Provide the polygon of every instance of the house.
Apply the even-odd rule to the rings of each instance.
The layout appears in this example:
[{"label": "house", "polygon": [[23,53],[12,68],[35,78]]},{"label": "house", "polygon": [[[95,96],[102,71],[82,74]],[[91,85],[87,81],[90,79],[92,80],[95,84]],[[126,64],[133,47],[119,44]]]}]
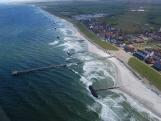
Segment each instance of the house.
[{"label": "house", "polygon": [[112,36],[113,34],[113,32],[106,32],[106,36]]},{"label": "house", "polygon": [[109,40],[110,42],[116,44],[118,42],[114,39]]},{"label": "house", "polygon": [[117,39],[122,40],[123,40],[123,37],[121,36]]},{"label": "house", "polygon": [[155,61],[161,61],[161,49],[153,49],[152,51],[154,52],[153,57]]},{"label": "house", "polygon": [[126,44],[122,43],[119,45],[119,46],[123,48],[123,46],[124,48]]},{"label": "house", "polygon": [[154,66],[157,70],[161,71],[161,61],[155,61],[154,65],[153,63],[153,68]]},{"label": "house", "polygon": [[92,25],[88,28],[93,29],[93,26]]},{"label": "house", "polygon": [[144,43],[144,40],[140,39],[137,39],[132,42],[139,43]]},{"label": "house", "polygon": [[152,37],[153,35],[153,33],[147,32],[143,35],[147,37]]},{"label": "house", "polygon": [[161,57],[158,53],[157,55],[154,51],[153,59],[154,57],[154,60],[159,61],[161,61]]},{"label": "house", "polygon": [[106,34],[102,32],[101,34],[100,32],[100,38],[105,38],[105,36]]},{"label": "house", "polygon": [[135,51],[135,47],[131,45],[125,45],[124,49],[127,51],[134,52]]},{"label": "house", "polygon": [[157,41],[161,41],[161,37],[156,35],[156,36],[153,37],[153,39]]},{"label": "house", "polygon": [[102,38],[106,38],[106,39],[112,36],[113,34],[113,32],[106,32],[104,29],[103,32],[100,33],[100,37]]},{"label": "house", "polygon": [[151,50],[146,48],[145,47],[144,52],[149,54],[149,56],[153,56],[154,54],[155,53]]},{"label": "house", "polygon": [[149,64],[154,64],[155,62],[153,58],[154,57],[147,57],[149,58],[145,59],[145,62]]},{"label": "house", "polygon": [[133,39],[134,37],[135,36],[129,35],[127,35],[127,37]]},{"label": "house", "polygon": [[149,56],[149,54],[143,51],[138,49],[135,53],[136,56],[140,59],[147,59]]},{"label": "house", "polygon": [[155,35],[161,37],[161,32],[157,32],[156,34],[155,32]]}]

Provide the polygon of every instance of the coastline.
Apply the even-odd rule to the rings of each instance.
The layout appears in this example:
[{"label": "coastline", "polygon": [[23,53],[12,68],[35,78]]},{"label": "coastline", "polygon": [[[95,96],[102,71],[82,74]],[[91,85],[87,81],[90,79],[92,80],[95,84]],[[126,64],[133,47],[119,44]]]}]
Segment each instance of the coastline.
[{"label": "coastline", "polygon": [[[140,104],[147,109],[148,109],[154,113],[153,116],[156,115],[156,117],[161,119],[161,114],[160,110],[161,106],[161,98],[149,89],[140,81],[142,80],[138,80],[128,68],[122,63],[114,57],[110,59],[109,59],[115,66],[117,71],[118,79],[116,86],[126,85],[123,87],[125,88],[118,89],[122,92],[126,94],[132,98],[134,100]],[[75,34],[72,36],[74,36],[84,39],[88,46],[88,51],[99,55],[103,57],[111,56],[109,55],[111,54],[107,51],[105,51],[100,47],[90,40],[82,33],[81,33],[77,27],[75,27],[73,23],[71,23],[68,21],[59,17],[57,17],[64,21],[65,22],[71,24],[70,28],[75,31]]]},{"label": "coastline", "polygon": [[[117,74],[118,76],[117,75],[118,82],[117,80],[116,86],[124,86],[124,88],[120,88],[119,90],[124,93],[131,97],[133,100],[140,104],[146,109],[146,108],[153,112],[154,114],[151,115],[155,116],[153,115],[159,116],[156,118],[160,118],[161,121],[161,115],[160,111],[161,105],[161,97],[158,96],[158,95],[151,91],[151,89],[149,88],[140,81],[142,80],[137,79],[137,78],[124,64],[120,62],[117,58],[113,57],[108,59],[110,61],[115,65]],[[90,52],[91,52],[103,57],[107,57],[111,54],[106,51],[104,51],[94,43],[90,41],[87,37],[80,32],[78,28],[73,25],[73,24],[69,22],[74,27],[70,27],[77,33],[73,36],[81,37],[80,38],[84,39],[88,46],[89,53]]]}]

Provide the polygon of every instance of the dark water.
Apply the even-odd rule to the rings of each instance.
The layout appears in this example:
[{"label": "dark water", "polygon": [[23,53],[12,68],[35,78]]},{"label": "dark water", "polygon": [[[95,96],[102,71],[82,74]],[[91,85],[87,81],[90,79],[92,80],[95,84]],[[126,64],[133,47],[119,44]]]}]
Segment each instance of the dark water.
[{"label": "dark water", "polygon": [[[137,104],[129,97],[118,91],[112,92],[101,92],[99,100],[92,97],[87,87],[92,84],[96,88],[106,88],[114,85],[117,76],[116,74],[114,65],[110,62],[104,60],[100,61],[93,61],[80,64],[69,65],[66,67],[60,67],[27,73],[22,75],[12,76],[11,72],[15,70],[22,70],[40,67],[72,62],[91,59],[98,57],[99,56],[88,52],[75,54],[70,57],[65,53],[68,52],[74,53],[75,52],[87,51],[88,48],[85,42],[77,42],[80,38],[73,36],[74,32],[70,27],[71,25],[58,18],[51,15],[35,7],[26,5],[0,5],[0,106],[7,116],[12,121],[102,121],[100,120],[109,121],[130,121],[157,120],[152,113]],[[55,38],[60,35],[60,39]],[[2,113],[0,117],[3,117]]]}]

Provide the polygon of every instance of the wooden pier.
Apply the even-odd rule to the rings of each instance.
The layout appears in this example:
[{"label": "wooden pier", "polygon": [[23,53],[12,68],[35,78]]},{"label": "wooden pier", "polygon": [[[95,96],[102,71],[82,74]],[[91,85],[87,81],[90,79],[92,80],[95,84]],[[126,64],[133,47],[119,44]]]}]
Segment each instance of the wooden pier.
[{"label": "wooden pier", "polygon": [[87,60],[80,61],[76,62],[67,63],[56,65],[49,66],[37,68],[25,70],[17,71],[12,71],[12,75],[16,75],[23,74],[29,72],[41,70],[46,69],[58,67],[65,67],[69,65],[75,64],[79,64],[85,62],[94,61],[99,60],[103,60],[114,57],[115,56],[111,56],[107,57],[104,57],[98,58]]}]

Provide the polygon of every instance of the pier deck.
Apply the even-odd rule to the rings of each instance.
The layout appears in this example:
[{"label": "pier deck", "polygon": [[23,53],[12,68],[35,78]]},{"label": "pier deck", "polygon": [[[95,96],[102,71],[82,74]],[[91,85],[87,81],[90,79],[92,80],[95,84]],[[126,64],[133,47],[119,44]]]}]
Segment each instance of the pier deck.
[{"label": "pier deck", "polygon": [[79,64],[85,62],[94,61],[98,60],[102,60],[110,58],[114,57],[113,56],[110,56],[106,57],[96,58],[94,59],[86,60],[75,62],[67,63],[56,65],[48,66],[37,68],[25,70],[17,71],[12,71],[12,75],[24,74],[25,73],[39,70],[47,69],[57,67],[65,67],[72,64]]}]

